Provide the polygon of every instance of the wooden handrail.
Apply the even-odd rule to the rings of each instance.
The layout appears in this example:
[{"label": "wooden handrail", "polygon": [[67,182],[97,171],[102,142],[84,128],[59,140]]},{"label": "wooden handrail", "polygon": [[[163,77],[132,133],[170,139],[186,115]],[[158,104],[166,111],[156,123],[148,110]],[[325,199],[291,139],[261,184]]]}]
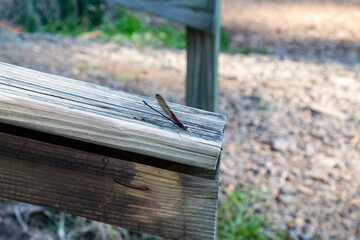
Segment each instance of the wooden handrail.
[{"label": "wooden handrail", "polygon": [[[142,97],[84,82],[32,70],[0,62],[0,196],[6,198],[39,205],[95,220],[172,239],[215,239],[217,201],[218,197],[220,155],[225,122],[225,117],[214,113],[170,103],[170,107],[184,124],[183,130],[151,108],[162,111],[154,99]],[[144,99],[152,108],[144,104]]]},{"label": "wooden handrail", "polygon": [[[94,143],[122,150],[126,149],[146,155],[179,163],[214,170],[216,167],[220,152],[222,141],[221,137],[224,126],[224,116],[169,103],[172,108],[188,127],[188,131],[183,131],[169,121],[152,110],[143,103],[143,99],[155,107],[159,107],[155,99],[142,97],[71,79],[44,73],[0,62],[0,99],[1,121],[10,122],[19,126]],[[144,121],[140,121],[136,118],[141,117]]]}]

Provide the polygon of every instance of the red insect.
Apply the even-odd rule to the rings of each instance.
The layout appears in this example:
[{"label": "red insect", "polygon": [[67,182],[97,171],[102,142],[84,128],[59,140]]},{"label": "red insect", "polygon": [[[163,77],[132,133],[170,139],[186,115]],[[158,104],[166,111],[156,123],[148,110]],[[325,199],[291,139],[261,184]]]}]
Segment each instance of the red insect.
[{"label": "red insect", "polygon": [[[154,108],[147,103],[148,102],[143,101],[145,105],[146,105],[170,121],[175,124],[180,128],[185,131],[187,130],[187,127],[182,124],[171,110],[168,105],[162,97],[158,94],[156,94],[156,98],[163,111],[167,114],[165,115]],[[166,116],[167,115],[169,116]]]}]

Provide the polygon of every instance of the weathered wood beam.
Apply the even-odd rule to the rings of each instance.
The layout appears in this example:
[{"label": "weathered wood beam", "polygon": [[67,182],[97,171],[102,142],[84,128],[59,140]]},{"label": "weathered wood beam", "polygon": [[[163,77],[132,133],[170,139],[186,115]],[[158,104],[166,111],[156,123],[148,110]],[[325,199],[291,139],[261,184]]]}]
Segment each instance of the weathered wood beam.
[{"label": "weathered wood beam", "polygon": [[[171,107],[180,120],[189,128],[186,132],[182,130],[144,104],[143,100],[161,111],[157,103],[154,99],[142,97],[71,79],[43,73],[3,63],[0,63],[0,122],[11,124],[101,145],[179,163],[213,170],[215,169],[221,152],[222,138],[225,125],[225,117],[220,115],[209,112],[169,103]],[[142,122],[133,117],[142,118]]]},{"label": "weathered wood beam", "polygon": [[188,26],[210,33],[214,33],[216,29],[216,23],[213,18],[215,10],[213,7],[212,0],[130,0],[106,0],[109,2],[114,2],[126,7],[131,8],[135,10],[147,12]]},{"label": "weathered wood beam", "polygon": [[214,239],[215,232],[218,183],[218,175],[213,179],[208,179],[150,166],[109,156],[105,154],[98,154],[9,134],[0,131],[0,196],[7,198],[55,209],[94,220],[171,239]]}]

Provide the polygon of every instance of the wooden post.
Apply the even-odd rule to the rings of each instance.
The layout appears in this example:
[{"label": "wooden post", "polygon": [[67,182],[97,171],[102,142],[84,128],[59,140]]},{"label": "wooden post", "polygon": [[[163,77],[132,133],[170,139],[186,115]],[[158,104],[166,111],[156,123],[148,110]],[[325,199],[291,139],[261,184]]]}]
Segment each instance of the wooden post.
[{"label": "wooden post", "polygon": [[213,17],[213,31],[209,32],[202,31],[191,27],[187,27],[187,71],[186,94],[186,105],[194,107],[204,109],[209,111],[218,112],[218,75],[217,71],[218,67],[218,57],[220,41],[220,0],[215,0],[210,3],[214,12]]},{"label": "wooden post", "polygon": [[71,79],[43,73],[7,64],[0,63],[0,196],[7,198],[48,207],[91,219],[172,239],[214,239],[215,235],[217,201],[218,195],[220,157],[223,133],[225,125],[225,117],[214,113],[169,103],[170,107],[187,128],[183,130],[147,106],[143,101],[160,111],[162,111],[154,99],[142,97]]}]

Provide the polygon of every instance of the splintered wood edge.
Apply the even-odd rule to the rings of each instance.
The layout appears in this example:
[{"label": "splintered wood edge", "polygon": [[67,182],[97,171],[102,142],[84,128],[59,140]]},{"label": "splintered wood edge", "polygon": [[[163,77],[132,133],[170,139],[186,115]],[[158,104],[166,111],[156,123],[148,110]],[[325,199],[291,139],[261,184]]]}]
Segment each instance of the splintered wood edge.
[{"label": "splintered wood edge", "polygon": [[[19,95],[14,94],[14,89],[1,82],[1,75],[0,77],[0,121],[20,126],[76,139],[90,142],[123,150],[131,151],[154,157],[188,165],[214,170],[217,164],[221,149],[221,141],[213,141],[204,139],[186,132],[173,132],[163,128],[155,128],[146,124],[141,121],[108,117],[89,112],[82,111],[68,107],[64,107],[59,104],[53,104],[35,99],[26,96],[26,90],[22,89],[17,90]],[[24,74],[28,71],[33,78],[38,72],[6,64],[0,64],[0,74],[4,65],[6,70],[10,70]],[[70,79],[72,84],[79,84],[81,88],[86,88],[90,84]],[[48,74],[40,73],[38,74],[50,78],[54,76]],[[67,79],[56,76],[58,81],[64,81]],[[11,75],[11,71],[5,71],[7,75]]]}]

